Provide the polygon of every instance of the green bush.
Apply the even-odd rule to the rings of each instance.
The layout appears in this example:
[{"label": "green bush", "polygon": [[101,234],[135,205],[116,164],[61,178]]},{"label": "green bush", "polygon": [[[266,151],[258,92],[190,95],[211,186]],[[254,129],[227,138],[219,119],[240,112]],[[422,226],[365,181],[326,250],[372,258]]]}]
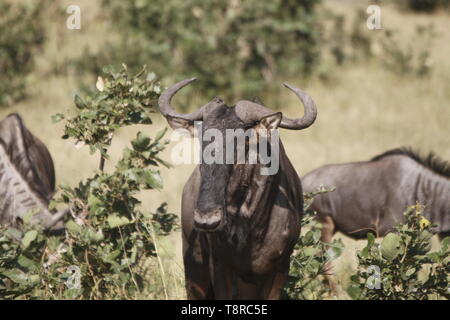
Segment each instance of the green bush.
[{"label": "green bush", "polygon": [[389,70],[401,75],[415,75],[420,77],[427,75],[432,71],[433,63],[430,54],[433,42],[437,35],[432,24],[427,26],[417,26],[414,41],[402,46],[395,31],[388,30],[384,33],[384,37],[381,39],[382,53],[380,58],[383,65]]},{"label": "green bush", "polygon": [[44,234],[43,231],[29,224],[31,216],[30,214],[23,220],[24,224],[23,232],[10,228],[0,227],[0,296],[2,299],[43,297],[48,283],[50,283],[52,276],[48,270],[44,267],[44,263],[49,257],[57,252],[60,241],[59,237],[49,237]]},{"label": "green bush", "polygon": [[431,238],[434,233],[430,222],[422,216],[424,206],[417,205],[409,208],[405,213],[406,222],[395,227],[395,231],[386,235],[380,244],[376,243],[373,235],[369,233],[367,246],[358,253],[359,266],[356,274],[351,277],[352,282],[348,290],[349,295],[355,299],[409,300],[413,299],[418,300],[442,298],[450,298],[449,286],[450,266],[450,237],[445,238],[441,243],[440,251],[431,252]]},{"label": "green bush", "polygon": [[320,30],[314,10],[319,0],[284,0],[268,2],[253,0],[240,1],[162,0],[133,0],[129,1],[103,0],[104,9],[111,11],[111,19],[122,35],[123,39],[98,55],[99,59],[92,59],[94,54],[87,52],[81,60],[81,64],[95,71],[101,64],[127,62],[131,67],[144,63],[150,65],[157,74],[171,75],[170,83],[185,77],[199,76],[205,94],[214,95],[219,92],[229,98],[254,96],[281,74],[284,80],[290,77],[304,77],[311,72],[318,59],[318,41]]},{"label": "green bush", "polygon": [[26,95],[26,76],[33,70],[34,64],[33,56],[37,48],[41,47],[45,38],[44,31],[42,13],[46,6],[47,0],[37,0],[26,4],[7,1],[0,1],[0,105],[7,105],[24,98]]},{"label": "green bush", "polygon": [[103,172],[103,164],[108,158],[108,151],[116,130],[124,126],[134,124],[151,124],[150,114],[154,110],[159,94],[159,84],[145,79],[145,69],[136,76],[130,77],[124,67],[120,72],[105,69],[106,79],[99,78],[97,82],[98,93],[91,97],[75,97],[76,113],[72,116],[58,114],[53,117],[55,121],[66,120],[64,138],[72,138],[79,142],[90,146],[92,152],[101,151],[100,171],[85,181],[81,181],[77,187],[61,186],[63,192],[58,200],[71,208],[71,215],[67,219],[65,236],[47,238],[41,230],[26,228],[23,237],[15,230],[11,229],[0,237],[0,296],[8,298],[70,298],[93,299],[118,298],[127,299],[137,297],[145,288],[147,266],[146,261],[157,255],[156,237],[168,235],[177,225],[176,216],[168,212],[164,203],[153,213],[143,211],[136,196],[142,190],[160,190],[163,185],[157,166],[162,165],[168,166],[158,155],[167,143],[162,141],[165,131],[160,131],[153,139],[140,132],[123,152],[122,159],[117,162],[112,172]]},{"label": "green bush", "polygon": [[70,60],[68,64],[74,72],[75,76],[80,80],[79,86],[82,92],[91,93],[95,91],[95,87],[93,83],[97,76],[103,72],[103,67],[106,65],[118,65],[123,64],[127,65],[129,71],[135,73],[139,71],[141,67],[149,62],[147,51],[149,49],[144,46],[142,41],[138,41],[135,37],[122,37],[116,41],[110,41],[103,44],[101,50],[97,52],[92,52],[88,46],[84,48],[83,52],[79,58],[72,60]]},{"label": "green bush", "polygon": [[340,256],[343,250],[343,243],[339,240],[334,240],[330,243],[325,243],[320,240],[321,236],[321,226],[315,219],[315,212],[309,209],[315,195],[331,191],[323,188],[319,190],[305,195],[304,213],[301,224],[302,228],[302,233],[298,240],[290,261],[290,269],[288,281],[284,290],[284,294],[287,299],[304,300],[316,300],[324,298],[331,293],[328,285],[325,284],[321,276],[326,272],[326,265]]},{"label": "green bush", "polygon": [[403,0],[399,2],[400,5],[410,10],[417,12],[432,12],[439,8],[448,8],[450,4],[450,0]]}]

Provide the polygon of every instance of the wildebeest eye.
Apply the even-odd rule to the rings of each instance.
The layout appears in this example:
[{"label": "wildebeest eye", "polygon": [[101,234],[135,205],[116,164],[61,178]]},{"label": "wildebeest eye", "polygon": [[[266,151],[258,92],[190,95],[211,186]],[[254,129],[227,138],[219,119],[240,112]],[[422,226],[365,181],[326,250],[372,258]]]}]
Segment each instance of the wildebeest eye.
[{"label": "wildebeest eye", "polygon": [[253,122],[244,124],[242,128],[245,130],[250,129],[255,126],[258,122],[256,121],[257,122]]}]

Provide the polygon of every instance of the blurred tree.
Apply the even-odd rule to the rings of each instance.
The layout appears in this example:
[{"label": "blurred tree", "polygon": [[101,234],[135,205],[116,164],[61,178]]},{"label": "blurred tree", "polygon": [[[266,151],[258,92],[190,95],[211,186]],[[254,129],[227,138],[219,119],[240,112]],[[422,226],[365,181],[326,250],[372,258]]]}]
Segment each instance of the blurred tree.
[{"label": "blurred tree", "polygon": [[34,68],[33,53],[36,48],[42,45],[44,38],[44,29],[41,16],[47,2],[46,0],[39,0],[25,3],[21,2],[0,1],[0,6],[0,106],[12,103],[25,97],[26,93],[26,84],[25,78]]},{"label": "blurred tree", "polygon": [[450,5],[450,1],[448,0],[402,0],[400,1],[395,1],[397,5],[401,7],[406,8],[413,11],[420,12],[432,12],[438,9],[439,8],[446,8],[448,9]]},{"label": "blurred tree", "polygon": [[319,0],[279,0],[268,2],[256,0],[214,0],[206,2],[199,0],[132,0],[128,1],[104,0],[102,5],[111,12],[114,25],[119,27],[124,39],[117,50],[131,51],[142,50],[145,54],[132,55],[139,58],[134,61],[111,61],[122,56],[115,51],[102,54],[101,64],[127,62],[131,68],[135,64],[148,63],[157,74],[165,75],[165,79],[171,83],[184,77],[198,76],[202,80],[206,95],[219,92],[229,98],[253,96],[282,73],[284,79],[297,75],[305,76],[311,72],[318,59],[317,41],[319,37],[320,30],[314,10]]}]

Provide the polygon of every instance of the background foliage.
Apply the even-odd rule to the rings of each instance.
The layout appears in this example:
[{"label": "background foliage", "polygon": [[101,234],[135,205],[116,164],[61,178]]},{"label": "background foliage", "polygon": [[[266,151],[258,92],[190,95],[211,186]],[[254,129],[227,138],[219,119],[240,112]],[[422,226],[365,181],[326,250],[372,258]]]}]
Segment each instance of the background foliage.
[{"label": "background foliage", "polygon": [[45,38],[45,33],[42,15],[48,3],[48,0],[37,0],[24,4],[22,3],[2,1],[0,3],[0,106],[12,103],[26,97],[26,76],[33,71],[34,63],[34,54],[42,45]]},{"label": "background foliage", "polygon": [[[103,171],[103,162],[108,157],[108,153],[115,131],[124,126],[135,124],[151,124],[150,115],[159,96],[159,85],[146,79],[145,69],[135,76],[129,76],[125,66],[118,72],[105,68],[106,79],[99,77],[97,84],[98,93],[94,96],[83,98],[75,95],[75,103],[78,110],[72,118],[59,113],[53,117],[57,122],[66,119],[64,139],[73,138],[78,142],[89,145],[92,152],[101,151],[100,171],[85,181],[81,181],[77,187],[63,186],[59,201],[71,208],[71,215],[66,222],[66,232],[64,237],[46,237],[41,230],[28,227],[23,236],[16,230],[9,228],[1,238],[0,265],[0,293],[5,298],[74,298],[93,299],[116,298],[130,299],[135,297],[145,288],[146,260],[157,256],[156,238],[170,233],[176,226],[176,216],[167,211],[167,205],[163,202],[155,213],[143,211],[136,196],[141,190],[159,190],[164,186],[156,166],[169,165],[157,156],[163,150],[166,143],[162,141],[165,131],[161,131],[153,139],[140,132],[131,142],[131,148],[124,149],[122,158],[117,162],[113,171],[109,173]],[[74,285],[69,287],[68,281]]]},{"label": "background foliage", "polygon": [[322,193],[330,192],[331,189],[322,188],[314,192],[305,195],[304,210],[304,215],[301,222],[302,232],[295,247],[293,255],[291,257],[290,269],[288,282],[285,287],[285,295],[288,299],[299,300],[316,300],[326,298],[331,295],[330,289],[328,285],[324,283],[323,275],[327,272],[327,264],[340,256],[344,248],[341,240],[335,239],[330,243],[321,242],[321,224],[315,220],[316,212],[312,211],[310,208],[315,196]]},{"label": "background foliage", "polygon": [[420,12],[425,12],[429,13],[434,11],[440,8],[447,9],[448,9],[450,5],[450,1],[448,0],[401,0],[396,3],[401,7],[406,8],[413,11]]},{"label": "background foliage", "polygon": [[[298,74],[305,76],[311,73],[318,60],[319,49],[317,45],[320,32],[320,25],[314,10],[320,0],[280,0],[268,2],[253,0],[244,1],[236,0],[225,1],[215,0],[206,2],[199,0],[134,0],[130,1],[104,0],[103,6],[111,15],[116,27],[121,29],[122,37],[117,45],[108,44],[112,50],[104,50],[99,56],[87,54],[90,59],[82,59],[83,65],[95,71],[99,68],[98,63],[128,63],[130,67],[146,62],[157,74],[168,75],[167,80],[174,81],[188,77],[197,76],[201,81],[206,94],[215,95],[219,92],[229,98],[253,95],[257,94],[281,74],[286,77]],[[130,49],[127,55],[122,54],[120,48]]]},{"label": "background foliage", "polygon": [[[434,151],[445,159],[450,159],[448,144],[448,129],[450,89],[450,58],[449,54],[450,31],[448,27],[449,11],[444,6],[426,14],[399,7],[400,1],[377,1],[382,9],[382,30],[368,30],[366,26],[366,8],[373,0],[349,1],[323,0],[313,7],[319,35],[316,45],[311,77],[307,80],[304,73],[287,74],[278,66],[272,83],[276,88],[281,81],[289,81],[311,94],[319,107],[319,117],[313,126],[301,132],[282,131],[281,135],[289,157],[297,172],[302,175],[322,165],[368,159],[386,150],[407,144],[425,151]],[[66,118],[75,117],[80,111],[73,102],[73,96],[78,91],[84,103],[99,94],[95,84],[105,65],[112,63],[118,67],[123,62],[128,63],[131,73],[138,73],[142,64],[148,64],[153,71],[159,61],[152,61],[147,53],[150,34],[137,35],[135,31],[111,17],[109,8],[99,1],[83,0],[62,0],[52,3],[51,10],[42,11],[35,23],[43,28],[45,41],[32,50],[31,58],[35,63],[30,73],[17,74],[13,80],[28,84],[25,98],[0,108],[0,119],[12,112],[20,113],[26,124],[49,148],[56,166],[57,181],[76,190],[81,180],[84,185],[99,172],[98,156],[89,156],[90,145],[74,144],[60,138],[65,132],[66,120],[52,125],[50,115],[63,112]],[[180,237],[179,231],[157,240],[158,256],[147,260],[145,267],[147,271],[144,289],[138,297],[163,299],[167,297],[177,299],[185,298]],[[165,186],[162,191],[148,190],[149,197],[135,196],[142,202],[138,207],[140,211],[156,213],[163,203],[167,202],[171,212],[180,213],[180,196],[183,185],[193,170],[194,165],[182,165],[171,169],[159,168]],[[299,103],[295,97],[278,93],[267,86],[263,79],[261,91],[240,89],[247,81],[232,84],[237,87],[230,91],[207,91],[208,98],[220,94],[233,95],[238,92],[261,96],[264,102],[276,101],[281,111],[292,116],[299,114]],[[340,283],[346,288],[359,265],[355,253],[366,245],[366,241],[356,241],[338,234],[346,248],[336,261],[334,271]],[[106,161],[105,174],[111,174],[122,157],[124,148],[133,149],[132,143],[141,127],[128,126],[115,131]],[[1,255],[12,247],[11,260],[0,260],[8,269],[23,268],[18,261],[25,264],[21,242],[10,243],[1,235]],[[67,7],[74,4],[80,5],[82,14],[82,30],[70,30],[66,29]],[[196,94],[185,94],[183,90],[174,103],[178,107],[193,108],[206,98]],[[162,117],[150,115],[152,122],[145,132],[153,139],[167,125]],[[168,74],[160,74],[163,85],[167,86],[182,78],[177,69],[167,65]],[[46,260],[50,257],[32,252],[34,243],[40,247],[39,232],[26,250],[31,250],[24,256]],[[425,66],[427,71],[423,76],[415,70],[422,70],[421,59],[408,60],[408,56],[420,57],[425,50],[428,55]],[[417,33],[417,27],[432,25],[437,37]],[[2,0],[1,4],[8,3],[22,6],[37,3],[36,0]],[[14,32],[9,26],[0,30],[0,34],[9,39],[9,47],[21,41],[12,41],[7,31]],[[57,271],[56,283],[61,284],[60,276],[68,269],[54,264]],[[42,291],[34,296],[58,298],[50,291]],[[433,250],[439,250],[440,245],[435,235],[432,240]],[[158,157],[165,159],[171,151],[171,144]],[[8,80],[0,73],[0,86],[9,86]],[[408,72],[399,72],[394,63],[407,66]],[[178,57],[175,52],[169,52],[165,60],[171,61]],[[324,290],[320,275],[314,283]],[[25,17],[15,25],[31,24]],[[298,61],[296,52],[285,61]],[[389,31],[394,41],[384,43]],[[157,45],[176,41],[169,37]],[[255,38],[266,31],[255,29]],[[233,76],[247,80],[247,74]],[[9,11],[4,11],[0,19],[9,15]],[[346,299],[347,294],[343,291],[339,298]],[[71,275],[65,273],[63,283]],[[190,104],[181,104],[183,97]],[[16,33],[15,40],[23,35]],[[65,111],[70,104],[73,110]],[[424,126],[424,114],[428,122]],[[141,12],[135,10],[136,18]],[[27,239],[34,237],[32,232]],[[157,229],[158,223],[152,225]],[[207,76],[215,77],[216,73]]]},{"label": "background foliage", "polygon": [[[433,298],[450,298],[449,286],[450,274],[450,237],[443,239],[440,250],[431,252],[431,238],[434,234],[431,223],[422,216],[424,207],[418,204],[409,208],[405,213],[406,222],[395,227],[395,231],[386,235],[380,244],[376,243],[373,235],[369,233],[367,246],[358,253],[359,268],[356,274],[351,277],[353,283],[349,288],[349,294],[355,299],[423,300]],[[368,271],[369,266],[375,266],[381,273],[375,275],[374,270]]]},{"label": "background foliage", "polygon": [[[374,61],[388,71],[423,76],[431,71],[433,62],[429,54],[436,36],[431,26],[416,25],[416,39],[407,44],[395,38],[396,28],[382,26],[382,30],[369,30],[366,26],[367,14],[366,10],[356,10],[351,16],[320,7],[322,0],[279,0],[268,2],[253,0],[244,1],[238,0],[221,1],[179,0],[134,0],[130,1],[102,0],[103,8],[119,33],[118,37],[103,44],[103,50],[93,51],[86,47],[81,56],[73,61],[76,70],[97,75],[105,64],[119,64],[125,62],[134,72],[143,64],[149,64],[157,74],[163,75],[168,85],[183,78],[197,76],[200,80],[195,89],[206,97],[220,95],[231,101],[259,96],[265,100],[269,96],[274,103],[279,103],[278,95],[282,96],[279,83],[291,78],[304,80],[316,77],[328,83],[333,81],[344,65]],[[185,102],[181,107],[190,105],[186,101],[192,101],[192,87],[184,89]]]}]

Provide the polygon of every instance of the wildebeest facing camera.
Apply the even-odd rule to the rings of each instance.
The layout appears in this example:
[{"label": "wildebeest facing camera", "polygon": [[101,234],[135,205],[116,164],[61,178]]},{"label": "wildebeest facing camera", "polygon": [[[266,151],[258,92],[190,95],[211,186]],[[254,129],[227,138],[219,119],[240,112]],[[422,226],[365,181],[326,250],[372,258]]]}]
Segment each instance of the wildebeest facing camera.
[{"label": "wildebeest facing camera", "polygon": [[[449,87],[450,57],[449,0],[360,1],[158,0],[49,1],[4,0],[0,2],[0,286],[1,299],[242,300],[299,300],[350,299],[409,300],[448,299],[450,210]],[[271,303],[199,305],[183,301],[171,310],[175,316],[270,315],[279,313]]]}]

